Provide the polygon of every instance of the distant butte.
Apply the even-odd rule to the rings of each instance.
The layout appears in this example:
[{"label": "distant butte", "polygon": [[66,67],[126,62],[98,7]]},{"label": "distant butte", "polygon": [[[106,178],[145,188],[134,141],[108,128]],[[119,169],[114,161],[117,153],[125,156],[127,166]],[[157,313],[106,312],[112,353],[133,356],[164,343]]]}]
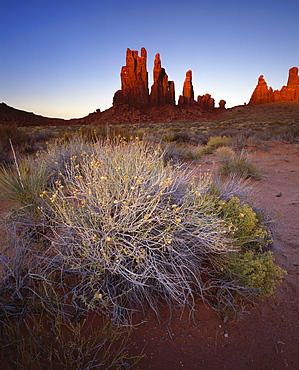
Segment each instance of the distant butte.
[{"label": "distant butte", "polygon": [[[146,64],[147,52],[145,48],[141,48],[141,56],[138,56],[138,51],[127,49],[126,60],[126,65],[122,67],[120,76],[121,78],[121,89],[114,94],[113,103],[113,107],[117,108],[123,105],[127,105],[132,108],[139,108],[162,107],[166,105],[175,106],[175,85],[173,81],[169,81],[165,70],[161,65],[160,54],[156,54],[153,71],[153,84],[149,94],[148,81],[148,74]],[[194,100],[194,91],[192,83],[192,70],[187,71],[182,94],[179,98],[178,105],[181,108],[188,107],[196,108],[199,112],[212,111],[215,109],[214,99],[208,94],[202,96],[198,96],[198,101]],[[225,100],[220,100],[219,105],[219,109],[225,109]]]},{"label": "distant butte", "polygon": [[289,75],[287,85],[282,87],[281,90],[275,90],[273,91],[272,87],[268,87],[263,75],[259,76],[258,83],[253,93],[249,102],[249,105],[256,105],[276,102],[280,102],[299,101],[299,86],[298,67],[292,67],[289,71]]}]

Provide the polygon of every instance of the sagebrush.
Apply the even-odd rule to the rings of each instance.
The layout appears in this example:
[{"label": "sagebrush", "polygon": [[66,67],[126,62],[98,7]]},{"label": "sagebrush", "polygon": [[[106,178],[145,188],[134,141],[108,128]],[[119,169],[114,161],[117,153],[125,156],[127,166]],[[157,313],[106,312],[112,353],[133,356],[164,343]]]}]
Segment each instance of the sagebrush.
[{"label": "sagebrush", "polygon": [[[134,311],[150,307],[158,313],[160,304],[164,302],[170,307],[194,307],[194,294],[198,293],[204,301],[210,304],[218,311],[229,308],[238,313],[238,298],[251,299],[271,292],[282,276],[281,270],[274,265],[272,256],[264,254],[264,248],[269,242],[269,234],[265,226],[252,208],[236,195],[240,193],[240,182],[235,192],[230,184],[230,191],[223,192],[224,187],[215,182],[211,175],[195,176],[183,165],[174,165],[164,159],[166,153],[158,146],[138,140],[128,141],[115,139],[88,143],[78,141],[49,146],[37,159],[36,168],[47,165],[47,180],[43,183],[44,188],[35,194],[36,199],[34,212],[15,211],[4,223],[11,237],[9,242],[18,253],[18,264],[10,256],[3,260],[4,278],[1,285],[24,302],[29,299],[50,312],[53,308],[50,295],[41,292],[60,291],[71,292],[70,307],[81,314],[92,311],[106,314],[119,323],[127,322]],[[240,271],[255,261],[264,259],[269,260],[268,269],[264,270],[261,263],[244,273],[247,278],[241,278]],[[257,289],[254,276],[260,274],[263,270],[263,283],[259,284]],[[228,263],[232,272],[227,274]],[[26,173],[21,176],[25,182]]]}]

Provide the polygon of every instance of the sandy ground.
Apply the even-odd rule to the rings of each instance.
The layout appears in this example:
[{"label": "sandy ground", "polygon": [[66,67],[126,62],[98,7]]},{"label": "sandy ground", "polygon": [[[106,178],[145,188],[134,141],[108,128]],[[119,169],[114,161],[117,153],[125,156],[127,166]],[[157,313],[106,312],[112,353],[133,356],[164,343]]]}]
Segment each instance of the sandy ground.
[{"label": "sandy ground", "polygon": [[[251,157],[262,172],[264,179],[260,182],[255,181],[255,202],[258,207],[266,210],[275,217],[272,224],[274,240],[274,255],[276,260],[288,273],[278,288],[274,297],[267,298],[258,305],[249,307],[249,312],[238,320],[225,322],[217,316],[213,310],[206,307],[198,300],[193,319],[186,313],[174,313],[170,321],[168,316],[162,314],[160,324],[153,313],[142,318],[143,323],[134,329],[131,339],[134,344],[130,352],[133,356],[143,350],[145,357],[136,365],[135,369],[174,370],[184,368],[189,370],[196,369],[214,370],[273,369],[299,369],[299,223],[299,145],[293,145],[274,143],[267,143],[263,150],[252,147]],[[217,159],[214,155],[203,157],[198,164],[205,170],[217,168],[210,163]],[[0,213],[8,212],[9,203],[0,198]]]},{"label": "sandy ground", "polygon": [[[169,324],[165,314],[165,322],[158,323],[154,315],[150,315],[145,318],[145,322],[133,332],[132,341],[136,342],[133,353],[137,353],[144,347],[145,356],[136,367],[136,369],[190,369],[233,370],[252,369],[256,370],[271,369],[299,369],[299,222],[299,145],[293,145],[273,143],[267,143],[263,150],[252,148],[251,158],[260,169],[264,177],[263,181],[255,183],[255,203],[257,207],[267,210],[274,218],[272,228],[274,240],[273,251],[277,263],[286,270],[287,274],[282,283],[277,289],[274,297],[267,298],[254,307],[249,307],[249,311],[242,319],[224,322],[210,309],[198,302],[195,313],[192,319],[186,314],[174,314]],[[205,170],[217,168],[210,163],[217,159],[213,155],[201,159],[201,167]]]}]

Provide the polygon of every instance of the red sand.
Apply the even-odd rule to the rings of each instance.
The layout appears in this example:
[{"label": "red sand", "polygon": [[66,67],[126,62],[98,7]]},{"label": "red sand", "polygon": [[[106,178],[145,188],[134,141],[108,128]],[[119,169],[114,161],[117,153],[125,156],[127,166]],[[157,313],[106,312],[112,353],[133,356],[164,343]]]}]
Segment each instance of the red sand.
[{"label": "red sand", "polygon": [[[137,364],[136,369],[144,369],[169,370],[185,368],[189,370],[194,369],[216,370],[220,369],[235,370],[252,369],[256,370],[271,369],[299,369],[299,257],[299,146],[274,143],[266,143],[266,150],[254,150],[251,156],[255,163],[261,170],[265,180],[259,182],[255,181],[256,185],[255,201],[257,206],[279,216],[273,221],[272,228],[274,236],[274,255],[278,264],[288,272],[282,283],[277,289],[274,297],[267,298],[254,307],[249,307],[249,313],[244,315],[242,320],[223,322],[212,309],[207,308],[199,301],[196,306],[196,311],[192,319],[185,312],[181,317],[179,313],[173,315],[170,323],[166,321],[159,324],[153,314],[146,317],[145,322],[133,332],[132,341],[136,342],[133,352],[137,354],[145,347],[144,352],[146,356]],[[215,156],[202,157],[202,167],[205,171],[213,165],[203,163],[208,159],[216,160]]]}]

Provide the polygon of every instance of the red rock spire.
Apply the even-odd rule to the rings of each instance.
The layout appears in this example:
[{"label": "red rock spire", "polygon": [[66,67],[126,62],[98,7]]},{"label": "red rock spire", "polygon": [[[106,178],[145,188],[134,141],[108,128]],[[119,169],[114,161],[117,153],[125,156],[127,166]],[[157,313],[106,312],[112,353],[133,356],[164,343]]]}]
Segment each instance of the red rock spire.
[{"label": "red rock spire", "polygon": [[[174,82],[169,80],[165,70],[161,65],[160,54],[156,54],[154,62],[153,75],[153,84],[151,88],[151,92],[149,95],[148,82],[148,74],[146,65],[147,55],[146,48],[141,48],[141,56],[138,56],[138,51],[127,49],[126,60],[126,65],[121,68],[121,89],[114,94],[113,105],[115,107],[125,104],[129,106],[139,108],[156,107],[168,104],[175,106],[175,93]],[[214,101],[209,94],[202,96],[197,103],[194,99],[194,92],[192,82],[192,70],[187,71],[183,89],[183,95],[180,96],[178,106],[192,106],[193,108],[202,107],[207,110],[214,109]],[[225,104],[222,104],[221,108],[224,109]]]},{"label": "red rock spire", "polygon": [[153,73],[153,84],[151,88],[150,101],[150,106],[159,106],[167,104],[175,105],[175,101],[174,82],[172,81],[168,81],[168,76],[165,71],[165,69],[161,67],[161,62],[160,55],[158,52],[155,57]]},{"label": "red rock spire", "polygon": [[268,88],[268,86],[265,80],[263,75],[261,75],[258,80],[258,83],[253,93],[249,102],[250,105],[262,104],[267,103],[273,101],[273,92],[272,88]]},{"label": "red rock spire", "polygon": [[127,49],[126,60],[126,65],[122,67],[121,74],[121,89],[115,93],[114,100],[114,105],[118,105],[120,103],[138,107],[144,107],[148,106],[149,99],[148,82],[148,76],[146,64],[147,62],[147,53],[145,48],[141,48],[141,57],[138,56],[138,51]]},{"label": "red rock spire", "polygon": [[196,104],[196,103],[194,100],[194,93],[192,81],[192,71],[190,70],[189,69],[186,73],[186,75],[183,87],[183,92],[181,96],[179,98],[179,106],[183,106],[186,105],[188,106]]},{"label": "red rock spire", "polygon": [[281,90],[277,90],[273,91],[273,89],[268,87],[266,82],[262,76],[259,77],[258,83],[253,93],[249,102],[250,105],[264,104],[266,103],[286,101],[299,101],[299,85],[298,68],[294,67],[289,70],[289,74],[288,78],[287,85],[282,87]]},{"label": "red rock spire", "polygon": [[189,102],[192,102],[190,101],[194,100],[194,92],[192,82],[192,72],[193,71],[189,70],[186,72],[186,76],[185,81],[183,87],[183,96],[186,97]]}]

